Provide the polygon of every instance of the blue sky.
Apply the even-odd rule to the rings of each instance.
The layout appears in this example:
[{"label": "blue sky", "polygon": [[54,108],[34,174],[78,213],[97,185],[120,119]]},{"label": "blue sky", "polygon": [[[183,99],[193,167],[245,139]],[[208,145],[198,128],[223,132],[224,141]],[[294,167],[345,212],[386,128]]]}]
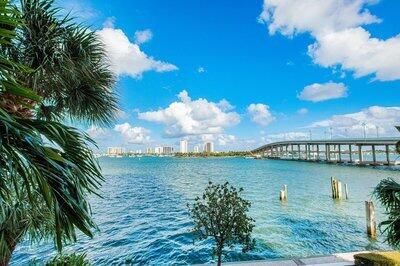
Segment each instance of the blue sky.
[{"label": "blue sky", "polygon": [[154,1],[150,0],[134,1],[66,0],[58,3],[91,26],[104,43],[119,81],[114,89],[120,96],[121,113],[119,119],[109,128],[90,127],[85,129],[98,143],[102,150],[109,146],[122,146],[134,150],[164,144],[177,145],[180,139],[187,138],[191,146],[213,139],[218,150],[249,149],[264,143],[283,139],[308,138],[311,130],[312,138],[323,138],[332,126],[334,137],[363,136],[364,122],[369,137],[394,135],[393,125],[400,123],[400,45],[398,13],[400,2],[385,0],[344,0],[280,1],[276,0],[254,1],[196,1],[186,0]]}]

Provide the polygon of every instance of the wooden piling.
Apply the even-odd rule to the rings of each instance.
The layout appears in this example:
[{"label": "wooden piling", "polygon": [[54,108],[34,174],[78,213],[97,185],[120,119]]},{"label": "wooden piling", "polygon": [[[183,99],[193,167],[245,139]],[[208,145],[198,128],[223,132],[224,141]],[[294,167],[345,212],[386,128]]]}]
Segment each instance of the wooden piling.
[{"label": "wooden piling", "polygon": [[335,199],[341,199],[342,197],[342,185],[340,181],[335,179],[336,178],[331,177],[331,182],[332,194],[332,198]]},{"label": "wooden piling", "polygon": [[286,201],[288,198],[288,194],[287,185],[284,185],[282,189],[281,191],[280,189],[280,197],[279,197],[281,201]]},{"label": "wooden piling", "polygon": [[367,201],[365,201],[366,212],[366,216],[367,232],[368,236],[372,238],[376,238],[376,223],[374,206],[373,202]]},{"label": "wooden piling", "polygon": [[280,190],[280,198],[279,196],[280,201],[285,201],[285,191],[284,190]]}]

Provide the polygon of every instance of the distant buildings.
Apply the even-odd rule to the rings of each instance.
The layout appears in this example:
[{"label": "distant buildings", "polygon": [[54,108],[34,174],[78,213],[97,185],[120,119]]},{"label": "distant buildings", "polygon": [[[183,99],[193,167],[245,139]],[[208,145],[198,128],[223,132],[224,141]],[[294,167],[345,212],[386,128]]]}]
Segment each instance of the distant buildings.
[{"label": "distant buildings", "polygon": [[198,145],[195,145],[193,150],[195,154],[196,153],[199,153],[200,151],[200,149]]},{"label": "distant buildings", "polygon": [[162,147],[162,154],[165,155],[172,155],[174,152],[174,148],[169,146],[166,146]]},{"label": "distant buildings", "polygon": [[170,146],[157,146],[154,151],[154,154],[159,155],[172,155],[174,152],[174,148]]},{"label": "distant buildings", "polygon": [[153,154],[154,153],[152,149],[153,148],[147,148],[146,150],[146,154]]},{"label": "distant buildings", "polygon": [[107,151],[107,155],[110,156],[118,156],[123,154],[124,152],[122,147],[108,147]]},{"label": "distant buildings", "polygon": [[211,153],[214,152],[214,146],[213,142],[207,142],[204,144],[204,148],[203,151],[207,153]]},{"label": "distant buildings", "polygon": [[161,155],[163,151],[163,147],[158,146],[156,147],[155,148],[154,153],[158,155]]},{"label": "distant buildings", "polygon": [[180,143],[180,153],[188,153],[188,141],[186,140],[181,140]]}]

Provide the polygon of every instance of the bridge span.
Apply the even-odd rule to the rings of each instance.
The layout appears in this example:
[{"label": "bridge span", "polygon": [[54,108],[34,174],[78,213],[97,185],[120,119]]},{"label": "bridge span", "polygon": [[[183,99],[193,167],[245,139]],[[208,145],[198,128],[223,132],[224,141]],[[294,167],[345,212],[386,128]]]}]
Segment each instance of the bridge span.
[{"label": "bridge span", "polygon": [[329,163],[345,163],[361,165],[393,165],[400,164],[399,156],[396,152],[396,147],[399,147],[400,138],[368,138],[366,139],[340,139],[318,140],[293,140],[276,142],[264,145],[251,152],[258,158],[264,158],[290,160],[296,160],[318,162],[322,161]]}]

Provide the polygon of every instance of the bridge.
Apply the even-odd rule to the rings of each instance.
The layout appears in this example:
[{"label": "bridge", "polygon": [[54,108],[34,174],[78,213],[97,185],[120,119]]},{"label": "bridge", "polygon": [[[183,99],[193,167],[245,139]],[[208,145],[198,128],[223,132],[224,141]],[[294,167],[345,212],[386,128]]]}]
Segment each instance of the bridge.
[{"label": "bridge", "polygon": [[396,146],[400,142],[400,138],[368,138],[364,139],[340,139],[318,140],[293,140],[276,142],[264,145],[252,151],[256,158],[267,158],[274,159],[293,160],[334,163],[343,163],[361,165],[393,165],[400,164],[399,160],[399,156],[396,152]]}]

